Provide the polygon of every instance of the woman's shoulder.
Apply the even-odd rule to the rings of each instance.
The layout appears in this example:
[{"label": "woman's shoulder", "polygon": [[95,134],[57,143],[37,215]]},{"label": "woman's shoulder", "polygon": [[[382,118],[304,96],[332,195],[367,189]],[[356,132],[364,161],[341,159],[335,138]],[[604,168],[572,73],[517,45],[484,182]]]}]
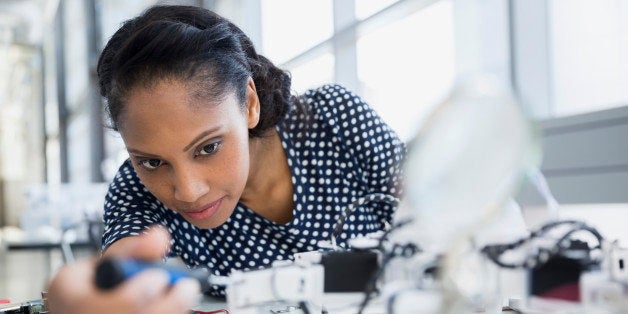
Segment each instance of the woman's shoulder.
[{"label": "woman's shoulder", "polygon": [[152,202],[156,201],[153,195],[147,190],[139,178],[129,158],[122,163],[113,179],[111,181],[109,188],[109,194],[114,196],[121,195],[128,199],[132,198],[132,200],[136,202],[140,201],[145,202],[147,201]]},{"label": "woman's shoulder", "polygon": [[358,109],[361,113],[364,109],[368,109],[368,105],[356,93],[342,85],[338,84],[327,84],[306,90],[302,95],[301,101],[305,106],[307,111],[312,115],[318,119],[342,119],[354,115]]},{"label": "woman's shoulder", "polygon": [[344,86],[339,84],[332,83],[330,84],[326,84],[313,88],[308,89],[303,93],[303,97],[309,102],[315,101],[319,104],[330,104],[343,103],[351,101],[355,98],[359,98],[355,93]]},{"label": "woman's shoulder", "polygon": [[135,171],[131,163],[131,159],[125,159],[127,160],[123,161],[114,177],[112,181],[113,183],[118,182],[123,182],[128,183],[130,180],[130,182],[134,182],[135,180],[139,180]]}]

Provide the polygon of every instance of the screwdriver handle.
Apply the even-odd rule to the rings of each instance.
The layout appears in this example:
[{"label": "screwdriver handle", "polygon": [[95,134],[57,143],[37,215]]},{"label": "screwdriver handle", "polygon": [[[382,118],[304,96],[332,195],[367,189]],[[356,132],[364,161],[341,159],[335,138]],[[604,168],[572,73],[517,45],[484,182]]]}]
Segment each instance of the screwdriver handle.
[{"label": "screwdriver handle", "polygon": [[205,292],[209,290],[210,286],[209,280],[210,274],[208,272],[197,270],[191,270],[181,266],[169,265],[162,263],[144,261],[132,259],[106,258],[100,261],[96,268],[95,282],[96,286],[104,290],[108,290],[114,288],[127,279],[132,277],[144,270],[151,269],[158,269],[165,270],[169,277],[169,284],[172,285],[182,278],[192,278],[197,280],[201,287],[201,291]]}]

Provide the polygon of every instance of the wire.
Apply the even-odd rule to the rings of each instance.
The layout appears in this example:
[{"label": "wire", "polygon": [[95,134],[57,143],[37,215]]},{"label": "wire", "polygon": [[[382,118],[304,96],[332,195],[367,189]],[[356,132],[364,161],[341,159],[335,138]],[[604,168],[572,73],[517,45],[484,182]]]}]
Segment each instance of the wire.
[{"label": "wire", "polygon": [[394,314],[394,305],[397,300],[397,298],[402,293],[406,291],[412,291],[408,288],[407,288],[400,291],[396,291],[387,299],[386,306],[387,314]]},{"label": "wire", "polygon": [[400,203],[399,199],[393,196],[387,194],[379,193],[375,193],[366,195],[356,200],[344,209],[336,223],[331,236],[331,243],[334,244],[334,249],[336,248],[335,243],[336,243],[336,239],[340,234],[348,216],[357,208],[371,202],[384,202],[392,206],[396,206]]},{"label": "wire", "polygon": [[300,301],[299,304],[299,308],[302,310],[303,314],[310,314],[309,307],[308,309],[307,305],[305,301]]},{"label": "wire", "polygon": [[[571,242],[567,241],[574,233],[581,231],[587,231],[595,237],[598,243],[595,247],[588,249],[591,250],[600,249],[603,241],[602,235],[594,228],[580,221],[572,220],[566,220],[564,221],[556,221],[545,224],[538,230],[533,232],[527,237],[508,244],[490,245],[485,246],[481,251],[484,254],[492,261],[500,267],[513,269],[516,268],[533,268],[556,256],[562,255],[570,249]],[[505,263],[499,258],[507,251],[516,249],[536,238],[541,237],[557,227],[569,224],[573,225],[569,230],[557,240],[551,248],[541,250],[535,255],[529,258],[525,258],[523,262],[517,263]],[[596,260],[588,260],[584,266],[591,266],[600,262]]]},{"label": "wire", "polygon": [[546,202],[548,213],[550,218],[555,220],[559,220],[559,204],[553,195],[545,177],[538,167],[529,167],[526,173],[529,179],[532,184],[541,195]]},{"label": "wire", "polygon": [[377,249],[382,251],[384,253],[381,265],[369,280],[366,287],[364,300],[361,303],[357,313],[361,314],[368,304],[371,299],[371,295],[375,292],[377,280],[379,279],[391,259],[397,256],[409,257],[421,251],[419,247],[413,243],[409,243],[404,245],[399,245],[395,244],[389,252],[386,251],[383,245],[387,237],[394,231],[412,222],[409,218],[408,220],[404,220],[394,225],[383,234],[379,240]]}]

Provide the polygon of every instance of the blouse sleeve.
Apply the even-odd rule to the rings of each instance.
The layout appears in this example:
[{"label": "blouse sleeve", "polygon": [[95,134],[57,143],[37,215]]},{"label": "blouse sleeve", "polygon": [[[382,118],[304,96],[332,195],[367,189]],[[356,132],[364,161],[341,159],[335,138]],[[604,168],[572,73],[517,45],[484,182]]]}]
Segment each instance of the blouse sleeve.
[{"label": "blouse sleeve", "polygon": [[357,161],[370,191],[399,196],[401,192],[401,185],[402,165],[406,151],[405,145],[391,127],[365,102],[357,95],[341,86],[335,85],[330,85],[331,92],[327,92],[335,102],[334,107],[337,111],[335,115],[339,134],[344,145]]},{"label": "blouse sleeve", "polygon": [[138,235],[152,225],[162,223],[162,216],[160,212],[160,206],[157,200],[144,188],[136,174],[128,159],[120,168],[109,187],[104,204],[104,231],[102,239],[102,246],[103,250],[119,239],[130,236]]},{"label": "blouse sleeve", "polygon": [[[343,147],[352,157],[356,164],[354,166],[360,174],[369,194],[381,193],[394,196],[398,198],[402,197],[402,166],[406,152],[406,147],[392,128],[383,121],[376,111],[372,108],[357,95],[341,86],[337,85],[325,85],[321,94],[326,100],[331,115],[330,123],[334,124],[333,128],[340,140]],[[393,209],[391,206],[383,205],[382,221],[391,222]]]}]

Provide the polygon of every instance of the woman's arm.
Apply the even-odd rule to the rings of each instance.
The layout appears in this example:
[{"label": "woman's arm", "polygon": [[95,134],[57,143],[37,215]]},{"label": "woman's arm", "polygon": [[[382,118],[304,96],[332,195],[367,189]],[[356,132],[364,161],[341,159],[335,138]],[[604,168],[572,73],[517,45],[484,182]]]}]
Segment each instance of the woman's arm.
[{"label": "woman's arm", "polygon": [[136,236],[129,236],[118,240],[106,248],[103,253],[103,257],[121,257],[132,256],[136,258],[150,260],[162,259],[166,256],[170,237],[167,230],[160,226],[155,226],[147,231],[148,235]]}]

